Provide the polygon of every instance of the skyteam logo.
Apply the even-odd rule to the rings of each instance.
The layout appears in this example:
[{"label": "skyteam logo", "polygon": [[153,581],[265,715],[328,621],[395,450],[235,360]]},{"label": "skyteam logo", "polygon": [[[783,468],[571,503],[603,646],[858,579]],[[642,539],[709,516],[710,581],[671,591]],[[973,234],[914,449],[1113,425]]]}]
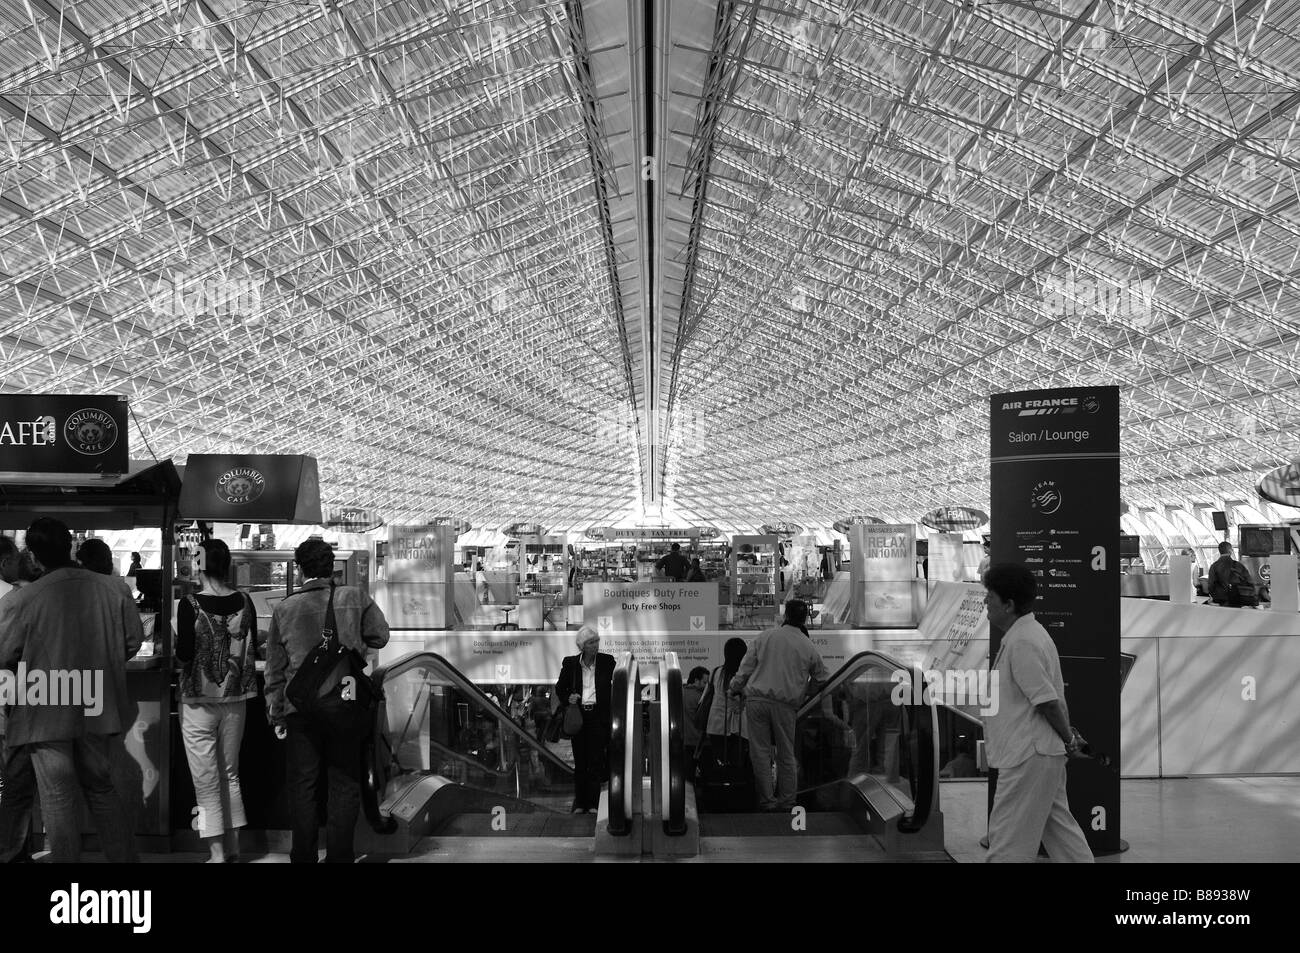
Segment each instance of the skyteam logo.
[{"label": "skyteam logo", "polygon": [[1063,498],[1054,481],[1046,480],[1038,483],[1032,490],[1030,502],[1032,509],[1041,515],[1049,516],[1058,512],[1062,505]]}]

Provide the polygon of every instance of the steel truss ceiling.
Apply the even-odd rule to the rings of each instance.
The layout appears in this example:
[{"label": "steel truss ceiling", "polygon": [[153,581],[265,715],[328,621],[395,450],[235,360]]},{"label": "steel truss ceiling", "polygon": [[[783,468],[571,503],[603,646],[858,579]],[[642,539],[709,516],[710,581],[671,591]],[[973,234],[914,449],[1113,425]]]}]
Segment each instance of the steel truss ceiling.
[{"label": "steel truss ceiling", "polygon": [[782,520],[819,528],[855,512],[910,520],[939,504],[987,505],[987,394],[1022,387],[1119,383],[1124,389],[1124,497],[1134,508],[1219,502],[1248,496],[1256,474],[1296,456],[1300,362],[1300,6],[1278,0],[975,2],[673,1],[652,6],[612,0],[15,0],[0,9],[0,360],[7,391],[128,393],[134,409],[133,446],[163,455],[250,449],[317,454],[328,501],[374,506],[392,519],[452,514],[484,527],[525,519],[563,530],[619,519],[648,501],[731,530]]}]

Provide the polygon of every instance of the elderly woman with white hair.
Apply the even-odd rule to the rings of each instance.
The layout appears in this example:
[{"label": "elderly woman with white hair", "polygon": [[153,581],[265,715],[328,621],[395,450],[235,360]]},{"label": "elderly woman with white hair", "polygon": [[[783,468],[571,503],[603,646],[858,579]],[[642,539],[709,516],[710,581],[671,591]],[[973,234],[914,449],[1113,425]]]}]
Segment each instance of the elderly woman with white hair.
[{"label": "elderly woman with white hair", "polygon": [[564,658],[560,675],[555,686],[555,697],[561,700],[554,717],[563,719],[566,706],[577,705],[582,713],[582,729],[572,740],[575,768],[573,813],[595,812],[598,808],[601,786],[608,778],[608,749],[612,718],[611,695],[615,660],[613,656],[599,652],[599,634],[590,625],[585,625],[575,633],[575,641],[580,653]]}]

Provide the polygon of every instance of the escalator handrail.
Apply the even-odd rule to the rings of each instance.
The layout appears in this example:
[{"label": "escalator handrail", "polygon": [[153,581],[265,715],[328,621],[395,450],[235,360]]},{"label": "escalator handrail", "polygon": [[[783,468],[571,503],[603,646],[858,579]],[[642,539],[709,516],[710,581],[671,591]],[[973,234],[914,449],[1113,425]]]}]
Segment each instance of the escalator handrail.
[{"label": "escalator handrail", "polygon": [[429,739],[430,748],[436,750],[443,755],[463,762],[490,776],[501,778],[509,777],[516,772],[512,769],[493,769],[472,757],[433,740]]},{"label": "escalator handrail", "polygon": [[608,750],[609,779],[608,796],[608,833],[621,836],[630,833],[632,810],[631,783],[633,776],[634,744],[638,706],[635,699],[636,661],[630,653],[624,652],[618,656],[611,685],[611,729]]},{"label": "escalator handrail", "polygon": [[[935,741],[938,737],[938,705],[926,693],[921,704],[904,705],[905,708],[923,710],[914,723],[915,736],[918,743],[918,753],[925,756],[920,760],[912,814],[899,821],[899,831],[909,833],[921,830],[938,806],[939,749]],[[827,696],[848,682],[864,669],[871,667],[891,669],[908,673],[910,679],[917,679],[924,685],[923,672],[917,667],[910,667],[880,652],[866,651],[853,656],[815,692],[797,711],[796,720],[806,717],[819,709]],[[950,706],[942,706],[967,718],[972,717]]]},{"label": "escalator handrail", "polygon": [[[522,739],[553,767],[571,776],[575,769],[549,749],[542,740],[537,738],[515,722],[509,713],[442,656],[429,651],[416,651],[408,654],[376,670],[373,676],[376,684],[381,686],[385,680],[399,676],[414,668],[424,666],[439,667],[457,689],[475,698],[477,702],[509,727],[510,731]],[[382,731],[381,720],[377,715],[375,728],[376,742]],[[382,705],[379,712],[385,712]]]},{"label": "escalator handrail", "polygon": [[661,808],[664,831],[671,836],[686,833],[685,812],[685,763],[683,682],[677,652],[665,652],[660,710],[661,792]]},{"label": "escalator handrail", "polygon": [[[916,667],[907,665],[891,657],[875,651],[865,651],[856,654],[847,661],[819,687],[816,693],[810,697],[798,710],[797,719],[811,713],[821,702],[821,696],[827,691],[837,688],[853,676],[870,661],[883,662],[899,671],[914,673]],[[981,719],[959,708],[936,701],[937,706],[974,725],[983,728],[984,724]]]},{"label": "escalator handrail", "polygon": [[386,816],[380,810],[379,795],[382,773],[376,754],[378,737],[378,725],[381,721],[380,712],[385,711],[386,703],[381,681],[372,674],[371,679],[377,701],[374,718],[375,731],[363,734],[361,757],[361,802],[363,813],[372,830],[381,835],[391,835],[398,830],[398,821],[390,815]]}]

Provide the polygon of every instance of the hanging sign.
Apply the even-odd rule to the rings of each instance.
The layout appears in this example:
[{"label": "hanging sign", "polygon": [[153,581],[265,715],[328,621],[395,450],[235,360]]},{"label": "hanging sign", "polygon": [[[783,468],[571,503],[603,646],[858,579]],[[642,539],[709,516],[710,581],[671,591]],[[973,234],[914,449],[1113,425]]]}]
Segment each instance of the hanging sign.
[{"label": "hanging sign", "polygon": [[321,525],[325,528],[337,530],[348,533],[365,533],[384,526],[384,522],[375,511],[361,507],[349,507],[345,506],[332,508],[326,511],[325,520]]},{"label": "hanging sign", "polygon": [[626,529],[604,528],[604,538],[611,540],[658,540],[689,539],[698,538],[700,534],[699,528],[674,529],[666,528],[630,528]]},{"label": "hanging sign", "polygon": [[538,536],[547,535],[547,531],[540,524],[532,523],[518,522],[505,525],[500,530],[501,534],[507,537],[516,539],[525,536]]},{"label": "hanging sign", "polygon": [[[1071,720],[1096,752],[1105,754],[1119,768],[1120,600],[1119,390],[1115,386],[1034,391],[992,395],[990,415],[991,441],[992,563],[1023,563],[1038,576],[1038,598],[1033,612],[1058,647]],[[1118,851],[1120,844],[1119,774],[1094,760],[1071,762],[1068,785],[1071,809],[1094,850]],[[1004,633],[994,628],[990,633],[990,657],[995,659]]]},{"label": "hanging sign", "polygon": [[183,518],[238,523],[322,524],[317,462],[315,457],[300,455],[242,454],[190,454],[186,462],[179,505]]},{"label": "hanging sign", "polygon": [[472,526],[467,520],[445,516],[433,517],[429,522],[431,525],[448,527],[457,536],[464,535],[472,530]]},{"label": "hanging sign", "polygon": [[1264,475],[1258,482],[1257,491],[1260,498],[1279,504],[1294,507],[1300,507],[1300,456],[1289,465],[1277,468]]},{"label": "hanging sign", "polygon": [[854,516],[844,520],[838,521],[833,524],[835,531],[843,535],[847,536],[851,535],[852,527],[857,525],[870,524],[885,524],[884,520],[878,517],[872,516]]},{"label": "hanging sign", "polygon": [[87,474],[122,474],[130,470],[127,435],[128,405],[126,397],[110,395],[19,395],[0,395],[0,472],[14,473]]},{"label": "hanging sign", "polygon": [[988,515],[980,510],[966,507],[942,507],[931,511],[924,516],[921,521],[923,525],[941,532],[960,532],[966,530],[976,530],[990,521]]}]

